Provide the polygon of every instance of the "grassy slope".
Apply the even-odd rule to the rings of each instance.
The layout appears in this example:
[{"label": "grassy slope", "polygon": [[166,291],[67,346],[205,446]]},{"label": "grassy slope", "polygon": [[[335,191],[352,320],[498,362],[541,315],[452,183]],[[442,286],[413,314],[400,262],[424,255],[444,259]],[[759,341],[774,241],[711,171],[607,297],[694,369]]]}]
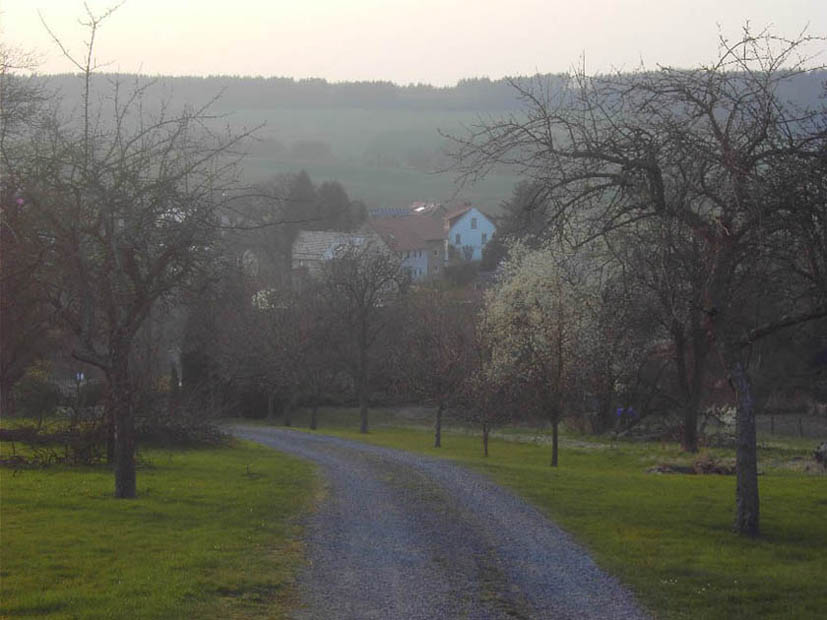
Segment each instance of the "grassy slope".
[{"label": "grassy slope", "polygon": [[244,443],[231,448],[168,452],[146,451],[143,456],[149,463],[139,470],[139,499],[126,501],[112,499],[112,474],[102,469],[56,468],[18,472],[2,469],[2,616],[110,618],[277,617],[296,603],[291,584],[301,557],[299,516],[306,511],[317,488],[312,466],[262,447]]},{"label": "grassy slope", "polygon": [[[463,126],[474,123],[478,115],[468,111],[401,109],[392,110],[347,108],[322,109],[275,108],[236,110],[225,119],[241,128],[263,125],[257,134],[261,139],[277,139],[287,150],[276,153],[264,143],[256,144],[251,154],[243,159],[242,166],[251,182],[262,180],[277,174],[295,172],[305,169],[316,184],[329,180],[339,180],[351,198],[364,201],[370,207],[406,207],[413,201],[435,201],[468,200],[488,213],[498,214],[501,203],[510,198],[513,188],[520,178],[512,173],[496,172],[474,184],[458,187],[453,173],[431,173],[407,167],[406,156],[410,150],[420,150],[430,154],[444,149],[449,145],[439,131],[464,136]],[[330,145],[333,159],[323,162],[305,161],[292,157],[289,151],[290,144],[302,140],[320,140]],[[428,169],[446,165],[435,160]],[[378,166],[374,154],[379,154],[382,163]],[[220,127],[225,125],[222,116]]]},{"label": "grassy slope", "polygon": [[[373,418],[374,430],[366,436],[354,431],[355,415],[337,420],[322,416],[323,432],[368,442],[456,460],[484,472],[534,503],[590,549],[597,561],[632,587],[645,605],[661,618],[822,618],[827,605],[824,577],[827,573],[827,476],[795,473],[779,465],[801,454],[812,442],[779,442],[761,450],[762,537],[757,540],[742,539],[731,532],[734,504],[734,477],[723,476],[657,475],[644,473],[654,463],[686,460],[675,445],[618,443],[613,445],[564,439],[559,469],[550,469],[548,446],[493,439],[489,459],[482,458],[480,437],[457,434],[445,434],[441,450],[433,449],[431,431],[377,426],[393,419],[379,411]],[[716,456],[732,455],[725,450],[716,450]]]},{"label": "grassy slope", "polygon": [[369,208],[403,208],[416,201],[450,202],[456,200],[467,200],[491,216],[501,214],[501,204],[509,199],[519,178],[502,174],[493,174],[477,183],[458,187],[450,173],[429,173],[403,167],[372,167],[366,164],[350,161],[338,161],[322,163],[306,162],[293,162],[280,159],[256,155],[245,158],[244,165],[250,182],[260,181],[275,175],[306,170],[315,184],[334,179],[341,182],[350,198],[364,201]]}]

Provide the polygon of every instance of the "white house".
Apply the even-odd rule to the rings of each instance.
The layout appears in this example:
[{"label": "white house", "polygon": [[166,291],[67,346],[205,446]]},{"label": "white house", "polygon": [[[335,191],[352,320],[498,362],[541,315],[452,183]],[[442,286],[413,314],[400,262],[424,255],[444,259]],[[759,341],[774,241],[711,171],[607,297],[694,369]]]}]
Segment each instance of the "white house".
[{"label": "white house", "polygon": [[476,261],[481,260],[483,247],[490,241],[497,228],[488,217],[476,208],[469,205],[465,206],[446,215],[444,226],[445,231],[446,257],[455,251],[460,257],[464,256],[470,260]]}]

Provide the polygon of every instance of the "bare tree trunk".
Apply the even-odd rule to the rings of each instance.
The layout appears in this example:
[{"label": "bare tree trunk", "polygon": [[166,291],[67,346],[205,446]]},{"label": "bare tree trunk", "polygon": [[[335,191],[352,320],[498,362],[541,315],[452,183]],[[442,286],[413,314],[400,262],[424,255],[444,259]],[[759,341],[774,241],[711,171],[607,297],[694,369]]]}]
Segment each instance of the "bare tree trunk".
[{"label": "bare tree trunk", "polygon": [[13,382],[4,380],[0,389],[0,415],[8,418],[14,416],[15,412],[15,401],[12,388]]},{"label": "bare tree trunk", "polygon": [[360,359],[358,388],[359,392],[358,396],[360,411],[360,433],[368,433],[368,372],[367,345],[364,335],[360,341]]},{"label": "bare tree trunk", "polygon": [[684,409],[684,419],[681,437],[681,446],[684,451],[694,453],[698,452],[698,434],[697,429],[698,425],[699,393],[696,392],[691,395],[689,400]]},{"label": "bare tree trunk", "polygon": [[314,399],[311,410],[310,429],[315,431],[318,427],[318,405],[316,400]]},{"label": "bare tree trunk", "polygon": [[268,396],[267,413],[267,420],[270,421],[274,419],[275,399],[276,394],[275,390],[269,392]]},{"label": "bare tree trunk", "polygon": [[[698,417],[707,364],[707,357],[710,349],[707,340],[707,332],[698,322],[698,318],[694,317],[689,329],[692,335],[689,343],[682,327],[679,323],[672,324],[672,337],[675,348],[675,360],[677,368],[678,379],[685,402],[683,410],[683,426],[681,436],[681,446],[684,451],[694,453],[698,452]],[[686,362],[691,359],[691,365]]]},{"label": "bare tree trunk", "polygon": [[368,433],[368,410],[367,393],[366,387],[363,386],[360,390],[359,396],[360,416],[360,433]]},{"label": "bare tree trunk", "polygon": [[685,399],[685,404],[683,408],[683,422],[681,432],[681,448],[687,452],[697,452],[697,410],[693,403],[695,399],[692,390],[686,359],[686,353],[687,345],[682,326],[675,324],[672,328],[672,336],[675,349],[675,360],[677,368],[678,381]]},{"label": "bare tree trunk", "polygon": [[174,416],[178,413],[180,402],[180,382],[176,364],[171,364],[169,379],[170,377],[170,390],[168,398],[168,410],[170,416]]},{"label": "bare tree trunk", "polygon": [[559,418],[559,414],[554,417],[552,424],[552,456],[550,465],[553,467],[558,467],[558,436]]},{"label": "bare tree trunk", "polygon": [[435,425],[435,440],[434,447],[437,448],[441,447],[441,435],[442,417],[444,409],[444,404],[441,400],[438,405],[436,416]]},{"label": "bare tree trunk", "polygon": [[614,399],[613,395],[604,394],[603,398],[599,400],[597,414],[594,416],[591,428],[593,434],[600,434],[612,428],[616,420]]},{"label": "bare tree trunk", "polygon": [[736,361],[732,366],[731,374],[737,398],[736,429],[736,515],[734,528],[737,533],[754,537],[759,534],[759,497],[757,467],[756,429],[753,397],[749,378],[740,361]]},{"label": "bare tree trunk", "polygon": [[615,382],[611,366],[611,358],[607,356],[607,361],[603,373],[602,397],[599,402],[596,419],[592,425],[592,433],[597,434],[602,433],[612,428],[615,423]]},{"label": "bare tree trunk", "polygon": [[121,499],[136,498],[135,434],[133,401],[128,362],[128,347],[123,347],[124,350],[115,352],[111,373],[111,397],[109,401],[112,408],[111,417],[114,421],[115,437],[114,445],[115,459],[115,497]]},{"label": "bare tree trunk", "polygon": [[484,456],[488,458],[488,449],[489,431],[489,427],[487,423],[483,423],[483,438]]},{"label": "bare tree trunk", "polygon": [[107,386],[104,413],[104,421],[106,446],[107,464],[111,466],[115,466],[115,459],[116,451],[115,444],[116,438],[115,417],[115,406],[112,400],[114,398],[111,380]]},{"label": "bare tree trunk", "polygon": [[284,409],[283,420],[283,425],[286,427],[291,427],[292,423],[292,413],[297,399],[295,395],[291,395],[286,404]]}]

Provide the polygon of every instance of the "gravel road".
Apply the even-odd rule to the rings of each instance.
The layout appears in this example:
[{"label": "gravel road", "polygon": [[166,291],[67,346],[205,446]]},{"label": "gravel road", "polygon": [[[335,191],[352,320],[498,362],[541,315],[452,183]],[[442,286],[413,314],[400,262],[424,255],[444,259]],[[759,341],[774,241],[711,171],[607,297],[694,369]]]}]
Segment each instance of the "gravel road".
[{"label": "gravel road", "polygon": [[281,429],[238,426],[232,430],[235,435],[317,463],[325,476],[328,492],[319,510],[310,517],[307,532],[309,563],[298,579],[305,607],[294,615],[297,620],[312,619],[406,620],[450,618],[487,619],[582,619],[591,618],[624,619],[647,617],[627,590],[596,566],[583,549],[533,507],[482,476],[445,461],[327,436]]}]

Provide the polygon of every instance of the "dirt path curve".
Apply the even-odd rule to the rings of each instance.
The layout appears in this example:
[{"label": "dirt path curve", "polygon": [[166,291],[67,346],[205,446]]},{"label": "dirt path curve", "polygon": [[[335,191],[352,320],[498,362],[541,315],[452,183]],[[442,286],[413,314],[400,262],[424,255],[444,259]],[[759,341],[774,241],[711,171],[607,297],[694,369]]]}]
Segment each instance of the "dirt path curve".
[{"label": "dirt path curve", "polygon": [[299,619],[361,620],[468,619],[525,618],[529,619],[646,618],[630,593],[600,569],[573,540],[527,503],[483,477],[449,462],[326,436],[281,429],[234,426],[233,434],[320,464],[328,486],[327,498],[309,521],[307,533],[309,563],[299,579],[305,608],[294,616]]}]

